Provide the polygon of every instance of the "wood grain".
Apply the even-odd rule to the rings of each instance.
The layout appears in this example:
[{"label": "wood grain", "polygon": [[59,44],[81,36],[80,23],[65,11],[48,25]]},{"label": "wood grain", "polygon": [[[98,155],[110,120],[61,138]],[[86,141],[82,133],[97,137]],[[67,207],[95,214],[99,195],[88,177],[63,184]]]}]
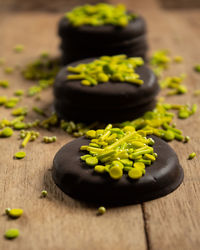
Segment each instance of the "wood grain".
[{"label": "wood grain", "polygon": [[[14,153],[20,150],[17,131],[10,139],[0,139],[0,209],[1,213],[0,220],[0,250],[63,250],[67,249],[108,250],[122,250],[127,249],[142,250],[146,249],[159,250],[198,250],[200,243],[199,233],[200,229],[200,217],[199,213],[200,203],[199,197],[200,185],[199,162],[200,148],[199,150],[200,137],[199,133],[200,119],[199,112],[192,117],[184,121],[177,120],[178,126],[191,137],[191,143],[183,144],[176,142],[170,143],[178,155],[185,172],[184,182],[179,189],[166,197],[139,205],[108,209],[107,213],[103,216],[96,216],[96,208],[76,201],[65,195],[55,186],[51,178],[51,170],[52,160],[57,150],[67,142],[73,139],[61,130],[55,128],[50,132],[40,130],[41,136],[37,141],[28,144],[26,149],[27,157],[22,160],[13,160]],[[167,98],[167,102],[182,103],[188,102],[200,104],[199,97],[192,97],[193,90],[200,88],[200,75],[194,72],[192,66],[200,61],[200,42],[200,23],[198,10],[182,11],[175,10],[171,12],[160,9],[155,1],[139,1],[133,4],[131,0],[125,0],[125,4],[131,9],[135,9],[147,19],[149,30],[148,37],[152,51],[161,48],[168,48],[173,55],[182,55],[185,62],[179,65],[172,64],[166,75],[176,75],[186,72],[188,76],[186,81],[189,91],[185,96]],[[58,46],[59,40],[56,35],[56,26],[61,14],[46,13],[20,12],[22,13],[2,14],[0,18],[1,27],[0,32],[1,41],[0,57],[5,57],[7,66],[24,65],[38,56],[42,51],[47,50],[54,56],[59,56]],[[19,88],[27,89],[33,83],[23,80],[18,70],[9,76],[4,74],[0,68],[0,79],[10,79],[11,87],[5,90],[0,87],[0,95],[12,96],[14,91]],[[52,96],[51,89],[43,92],[41,101],[37,102],[32,98],[25,97],[18,106],[26,105],[30,108],[35,105],[43,108],[49,113],[52,108]],[[5,207],[20,207],[24,209],[24,215],[16,220],[10,220],[3,214]],[[21,233],[20,237],[12,241],[8,241],[3,238],[5,230],[12,227],[18,227]],[[56,135],[58,139],[56,143],[46,145],[40,142],[43,135]],[[25,44],[25,51],[21,54],[15,54],[11,49],[19,43]],[[0,107],[0,118],[5,117],[10,118],[10,111]],[[48,198],[40,199],[40,191],[45,188],[48,192]],[[197,153],[197,157],[191,161],[187,160],[188,154],[194,151]],[[27,120],[32,120],[39,116],[30,111]]]}]

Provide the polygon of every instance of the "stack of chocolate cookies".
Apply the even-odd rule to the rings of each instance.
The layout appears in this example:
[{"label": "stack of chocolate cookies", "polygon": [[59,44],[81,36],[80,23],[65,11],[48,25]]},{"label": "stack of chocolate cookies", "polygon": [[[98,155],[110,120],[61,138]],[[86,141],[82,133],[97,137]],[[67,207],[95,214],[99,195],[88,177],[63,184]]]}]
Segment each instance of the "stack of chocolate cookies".
[{"label": "stack of chocolate cookies", "polygon": [[[59,23],[59,34],[62,39],[61,47],[62,53],[62,61],[65,66],[59,71],[54,84],[54,108],[59,118],[70,121],[89,123],[97,121],[105,123],[117,123],[135,119],[154,108],[159,88],[157,78],[153,72],[144,62],[148,48],[146,40],[146,24],[142,17],[130,13],[122,6],[113,6],[105,4],[99,4],[95,6],[87,5],[76,8],[65,15]],[[109,124],[103,129],[89,130],[86,135],[63,146],[56,155],[53,162],[52,177],[57,186],[65,193],[76,199],[106,205],[122,205],[139,203],[158,198],[168,194],[176,189],[181,183],[183,179],[183,170],[180,165],[177,156],[167,143],[154,135],[154,129],[148,129],[135,125],[125,126],[122,130],[118,127],[114,128]]]}]

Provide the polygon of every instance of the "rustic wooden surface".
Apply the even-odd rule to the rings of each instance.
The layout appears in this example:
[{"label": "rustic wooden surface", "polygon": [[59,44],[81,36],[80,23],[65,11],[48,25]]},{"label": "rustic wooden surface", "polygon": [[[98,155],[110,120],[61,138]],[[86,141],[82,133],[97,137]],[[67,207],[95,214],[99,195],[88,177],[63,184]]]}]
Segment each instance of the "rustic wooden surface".
[{"label": "rustic wooden surface", "polygon": [[[191,141],[187,144],[176,142],[170,143],[178,155],[185,172],[185,179],[179,189],[166,197],[139,205],[108,209],[107,213],[103,216],[96,216],[96,208],[88,206],[72,199],[60,191],[54,184],[51,178],[51,172],[52,160],[57,150],[67,142],[73,139],[62,131],[53,129],[53,133],[40,130],[41,135],[55,135],[59,138],[56,143],[46,145],[41,143],[41,136],[37,141],[28,144],[25,150],[28,156],[22,160],[14,160],[12,155],[19,150],[18,132],[8,139],[0,139],[0,209],[1,213],[0,220],[0,250],[55,250],[78,249],[122,250],[127,249],[142,250],[146,249],[155,250],[198,250],[200,246],[200,211],[200,181],[199,160],[200,150],[199,146],[200,140],[200,118],[199,111],[186,121],[177,121],[178,126],[182,128],[185,134],[191,136]],[[187,73],[188,77],[185,81],[190,90],[186,95],[178,97],[169,97],[166,101],[176,103],[200,103],[199,98],[192,95],[194,89],[200,89],[200,75],[194,72],[192,68],[194,64],[200,62],[200,18],[199,20],[200,10],[181,10],[168,11],[160,8],[156,2],[150,1],[139,1],[134,4],[129,0],[125,1],[129,8],[137,11],[145,17],[148,23],[149,31],[148,37],[152,51],[161,48],[168,48],[173,55],[181,55],[185,58],[181,65],[173,64],[168,71],[166,75],[177,75],[181,73]],[[58,46],[59,40],[56,35],[56,26],[61,14],[31,12],[13,13],[0,14],[0,35],[1,39],[0,52],[0,57],[5,57],[7,66],[23,65],[32,60],[43,51],[47,50],[53,55],[58,55]],[[0,95],[13,95],[14,90],[21,88],[26,89],[33,84],[23,80],[18,71],[9,76],[4,74],[0,67],[0,79],[9,79],[12,86],[8,89],[0,88]],[[51,110],[52,98],[51,89],[43,92],[41,101],[37,102],[32,98],[24,98],[18,106],[31,106],[36,105],[47,110]],[[6,207],[20,207],[24,209],[24,215],[16,220],[10,220],[3,214]],[[3,238],[5,230],[14,226],[20,230],[21,236],[11,242]],[[25,44],[25,52],[16,55],[11,49],[18,43]],[[0,107],[0,118],[6,117],[10,118],[10,111]],[[197,153],[197,157],[191,161],[187,160],[188,154],[194,151]],[[40,192],[44,189],[48,190],[48,197],[40,200]],[[38,116],[31,111],[27,118],[32,120]]]}]

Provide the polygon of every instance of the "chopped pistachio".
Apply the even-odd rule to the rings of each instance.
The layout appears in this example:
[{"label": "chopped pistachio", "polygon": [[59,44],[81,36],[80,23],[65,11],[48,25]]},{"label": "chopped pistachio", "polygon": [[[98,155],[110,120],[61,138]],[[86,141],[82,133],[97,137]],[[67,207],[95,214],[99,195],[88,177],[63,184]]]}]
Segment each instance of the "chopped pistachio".
[{"label": "chopped pistachio", "polygon": [[46,116],[45,112],[40,108],[39,108],[35,106],[31,109],[34,109],[32,110],[39,114],[43,116]]},{"label": "chopped pistachio", "polygon": [[181,63],[183,61],[183,57],[181,56],[174,56],[173,61],[177,63]]},{"label": "chopped pistachio", "polygon": [[39,134],[39,132],[33,131],[27,131],[21,130],[20,135],[20,136],[23,140],[21,144],[21,147],[25,147],[29,141],[33,141],[38,138]]},{"label": "chopped pistachio", "polygon": [[1,57],[0,60],[0,66],[4,65],[5,63],[5,59]]},{"label": "chopped pistachio", "polygon": [[160,76],[162,74],[163,70],[167,69],[171,60],[169,56],[169,51],[167,50],[157,50],[159,51],[155,51],[150,59],[150,64],[152,65],[154,73],[158,76]]},{"label": "chopped pistachio", "polygon": [[7,99],[7,100],[4,104],[5,107],[8,108],[12,108],[16,106],[20,99],[16,97],[11,98]]},{"label": "chopped pistachio", "polygon": [[184,141],[185,143],[189,142],[190,138],[189,136],[185,136],[185,140]]},{"label": "chopped pistachio", "polygon": [[120,4],[119,4],[115,6],[109,4],[103,3],[99,3],[95,5],[91,5],[87,4],[82,6],[75,7],[72,11],[66,13],[65,15],[66,17],[72,25],[77,27],[82,25],[99,26],[111,24],[111,25],[124,27],[128,25],[129,21],[133,20],[137,16],[134,14],[128,13],[124,5]]},{"label": "chopped pistachio", "polygon": [[47,143],[51,143],[56,141],[57,140],[56,136],[48,137],[49,136],[44,136],[43,138],[43,142]]},{"label": "chopped pistachio", "polygon": [[[145,165],[149,165],[156,160],[156,155],[154,155],[153,148],[154,141],[150,137],[148,140],[145,136],[141,135],[141,130],[137,132],[137,131],[128,128],[133,126],[125,126],[122,129],[118,128],[113,128],[110,123],[106,128],[99,133],[99,130],[89,130],[87,133],[91,140],[91,144],[81,146],[80,150],[90,152],[80,157],[85,163],[93,168],[94,166],[94,171],[100,174],[108,173],[111,178],[117,180],[123,176],[123,172],[127,172],[133,168],[139,168],[141,172],[141,176],[137,178],[141,178],[144,173],[145,175],[145,170],[140,169],[145,169]],[[107,143],[109,140],[110,144]],[[109,139],[112,138],[112,140]]]},{"label": "chopped pistachio", "polygon": [[172,89],[172,91],[168,92],[167,95],[170,95],[183,94],[187,92],[187,88],[182,83],[186,76],[184,75],[186,74],[182,74],[179,76],[167,77],[163,80],[159,82],[161,88],[163,89],[168,88],[168,89]]},{"label": "chopped pistachio", "polygon": [[14,157],[18,159],[23,159],[26,155],[26,153],[22,151],[15,153]]},{"label": "chopped pistachio", "polygon": [[43,51],[40,56],[42,58],[48,58],[49,57],[49,53],[47,51]]},{"label": "chopped pistachio", "polygon": [[106,208],[102,206],[98,208],[98,214],[102,215],[106,212]]},{"label": "chopped pistachio", "polygon": [[42,121],[40,125],[43,127],[48,129],[50,126],[55,126],[57,124],[58,120],[58,118],[56,114],[52,114],[51,116],[46,119]]},{"label": "chopped pistachio", "polygon": [[12,128],[9,127],[5,127],[4,129],[0,131],[0,137],[8,137],[12,136],[13,132]]},{"label": "chopped pistachio", "polygon": [[13,49],[16,53],[21,53],[24,49],[24,45],[20,44],[16,45]]},{"label": "chopped pistachio", "polygon": [[42,88],[40,86],[36,85],[33,86],[28,89],[28,91],[27,95],[31,97],[31,96],[35,96],[37,94],[41,92]]},{"label": "chopped pistachio", "polygon": [[133,168],[128,172],[128,176],[132,179],[138,179],[142,177],[143,173],[141,169],[137,168]]},{"label": "chopped pistachio", "polygon": [[73,74],[67,76],[67,80],[83,80],[80,82],[84,85],[90,86],[97,85],[98,83],[111,81],[116,82],[118,81],[123,82],[132,83],[138,85],[142,85],[144,80],[141,80],[139,74],[135,73],[135,68],[144,64],[143,59],[139,57],[131,57],[129,58],[125,55],[119,55],[117,56],[103,56],[89,63],[85,64],[80,64],[74,67],[70,66],[66,69]]},{"label": "chopped pistachio", "polygon": [[13,208],[15,209],[9,209],[7,212],[8,215],[12,218],[17,218],[21,217],[23,213],[23,209],[17,208]]},{"label": "chopped pistachio", "polygon": [[20,89],[17,90],[13,93],[17,96],[21,96],[24,95],[24,90]]},{"label": "chopped pistachio", "polygon": [[0,80],[0,86],[4,88],[8,88],[10,84],[8,80]]},{"label": "chopped pistachio", "polygon": [[8,74],[12,74],[14,70],[14,68],[10,67],[6,67],[4,70],[5,73]]},{"label": "chopped pistachio", "polygon": [[44,197],[46,197],[48,193],[46,190],[42,190],[41,192],[41,196]]},{"label": "chopped pistachio", "polygon": [[196,153],[194,152],[190,154],[189,154],[188,158],[189,160],[193,159],[196,155]]},{"label": "chopped pistachio", "polygon": [[14,228],[10,228],[12,229],[8,229],[5,233],[5,238],[9,239],[13,239],[18,237],[19,235],[19,230]]},{"label": "chopped pistachio", "polygon": [[2,105],[6,103],[7,101],[7,96],[0,96],[0,105]]},{"label": "chopped pistachio", "polygon": [[23,116],[27,115],[27,111],[28,112],[26,107],[19,107],[21,108],[17,108],[12,111],[12,115],[15,116],[22,116],[23,114]]},{"label": "chopped pistachio", "polygon": [[198,64],[194,66],[194,70],[197,72],[200,72],[200,64]]},{"label": "chopped pistachio", "polygon": [[193,94],[195,95],[193,96],[199,96],[200,94],[200,89],[196,89],[198,90],[195,90]]},{"label": "chopped pistachio", "polygon": [[40,57],[40,58],[29,64],[23,69],[22,73],[25,79],[34,80],[41,80],[54,79],[60,68],[59,61],[51,58],[45,57]]}]

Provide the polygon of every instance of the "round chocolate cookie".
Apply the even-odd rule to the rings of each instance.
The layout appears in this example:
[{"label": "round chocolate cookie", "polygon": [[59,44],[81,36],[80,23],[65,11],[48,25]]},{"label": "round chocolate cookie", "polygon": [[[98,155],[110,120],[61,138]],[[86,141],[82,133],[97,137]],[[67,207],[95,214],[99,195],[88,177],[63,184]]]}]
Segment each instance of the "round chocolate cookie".
[{"label": "round chocolate cookie", "polygon": [[127,26],[123,27],[113,26],[115,25],[108,24],[101,26],[97,26],[85,25],[77,27],[73,26],[66,17],[64,17],[60,20],[59,24],[58,31],[59,36],[70,39],[70,40],[74,40],[75,42],[80,40],[83,44],[83,46],[85,42],[86,44],[95,42],[100,44],[103,42],[109,42],[123,41],[128,39],[132,39],[141,35],[145,33],[146,33],[146,24],[143,18],[139,16],[135,18],[136,19],[130,21]]},{"label": "round chocolate cookie", "polygon": [[[54,103],[55,109],[61,119],[88,122],[92,120],[107,122],[118,122],[124,120],[131,120],[138,116],[142,115],[145,112],[154,108],[155,102],[155,97],[159,90],[156,76],[154,74],[147,66],[144,65],[136,68],[136,72],[144,82],[143,84],[139,86],[131,83],[117,82],[100,83],[95,86],[83,86],[79,80],[67,80],[67,75],[70,74],[65,67],[60,71],[55,80],[54,87]],[[87,63],[95,59],[87,59],[67,65],[70,66],[75,66],[81,63]]]},{"label": "round chocolate cookie", "polygon": [[116,205],[135,204],[158,198],[168,194],[175,190],[182,182],[184,174],[177,157],[176,154],[170,146],[161,139],[154,136],[150,136],[154,139],[155,143],[153,147],[158,156],[155,162],[150,166],[146,168],[146,172],[144,176],[137,180],[131,180],[125,173],[120,180],[111,179],[108,175],[99,174],[94,172],[93,168],[88,167],[79,157],[84,154],[80,150],[81,145],[89,145],[89,140],[83,137],[75,140],[63,146],[57,153],[54,159],[53,164],[52,177],[58,187],[65,193],[76,199],[99,204],[100,205]]},{"label": "round chocolate cookie", "polygon": [[[83,51],[83,47],[76,44],[69,44],[66,42],[65,44],[64,40],[61,45],[62,53],[62,64],[65,65],[70,62],[86,58],[93,57],[94,55],[98,56],[105,55],[111,55],[109,56],[115,55],[119,53],[128,55],[131,57],[141,57],[146,60],[146,53],[148,49],[148,47],[147,43],[144,39],[143,41],[136,43],[132,43],[128,44],[124,43],[125,44],[119,43],[114,45],[112,44],[107,44],[107,46],[102,45],[101,47],[96,46],[95,44],[91,44],[89,47],[85,47]],[[73,50],[73,53],[69,52]]]},{"label": "round chocolate cookie", "polygon": [[62,40],[60,47],[62,51],[62,63],[66,64],[70,62],[86,58],[104,55],[113,55],[120,54],[124,53],[130,57],[136,56],[140,56],[146,59],[146,53],[148,48],[146,40],[146,25],[144,19],[139,16],[129,22],[127,26],[121,27],[109,24],[98,26],[85,25],[77,27],[73,26],[66,17],[62,18],[59,24],[58,33]]}]

